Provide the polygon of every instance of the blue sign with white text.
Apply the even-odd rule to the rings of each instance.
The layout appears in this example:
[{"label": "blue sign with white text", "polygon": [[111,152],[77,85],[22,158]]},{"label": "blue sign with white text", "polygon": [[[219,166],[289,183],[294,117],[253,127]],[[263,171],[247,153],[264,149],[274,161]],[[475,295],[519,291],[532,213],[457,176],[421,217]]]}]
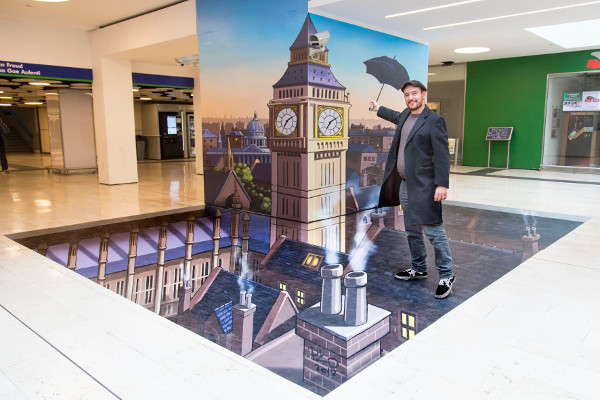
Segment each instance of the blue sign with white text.
[{"label": "blue sign with white text", "polygon": [[0,75],[5,76],[17,76],[48,79],[61,79],[92,82],[92,69],[37,64],[30,64],[26,63],[0,60]]}]

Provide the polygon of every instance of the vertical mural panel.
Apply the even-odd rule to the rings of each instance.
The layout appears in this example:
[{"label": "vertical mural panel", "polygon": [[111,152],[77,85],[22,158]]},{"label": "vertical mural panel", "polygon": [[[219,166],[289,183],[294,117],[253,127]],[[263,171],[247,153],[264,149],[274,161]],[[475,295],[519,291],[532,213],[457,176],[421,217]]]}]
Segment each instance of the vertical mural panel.
[{"label": "vertical mural panel", "polygon": [[[338,218],[346,214],[346,189],[352,186],[363,186],[368,201],[362,207],[372,208],[378,193],[383,170],[395,128],[368,110],[368,102],[380,96],[380,103],[401,110],[406,106],[397,87],[410,78],[426,82],[428,49],[425,45],[309,13],[306,1],[280,2],[253,2],[238,0],[225,4],[197,1],[202,111],[207,204],[230,207],[235,189],[251,210],[287,220],[285,231],[301,229],[317,230],[340,225],[342,221],[332,221],[315,226],[304,225],[326,218]],[[369,63],[392,67],[393,82],[386,82],[368,67]],[[319,245],[344,250],[337,237],[331,246],[316,239]],[[299,237],[328,237],[317,232]]]}]

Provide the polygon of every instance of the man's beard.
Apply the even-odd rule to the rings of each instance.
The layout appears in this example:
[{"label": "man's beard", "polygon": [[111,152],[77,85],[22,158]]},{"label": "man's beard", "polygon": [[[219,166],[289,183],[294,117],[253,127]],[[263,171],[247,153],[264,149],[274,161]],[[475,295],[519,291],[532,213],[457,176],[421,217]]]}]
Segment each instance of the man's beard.
[{"label": "man's beard", "polygon": [[[417,100],[413,102],[409,102],[408,107],[411,111],[414,110],[418,109],[423,105],[423,101],[419,101]],[[413,104],[417,103],[416,104],[416,105]]]}]

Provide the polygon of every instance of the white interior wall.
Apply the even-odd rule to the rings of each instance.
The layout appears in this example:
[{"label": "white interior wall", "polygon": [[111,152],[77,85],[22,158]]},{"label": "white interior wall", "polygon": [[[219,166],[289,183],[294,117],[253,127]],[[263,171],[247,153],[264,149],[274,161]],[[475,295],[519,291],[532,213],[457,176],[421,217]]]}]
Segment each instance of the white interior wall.
[{"label": "white interior wall", "polygon": [[36,64],[42,64],[86,68],[91,68],[91,51],[88,32],[80,29],[60,27],[37,21],[33,22],[0,17],[0,37],[2,37],[2,44],[0,58],[4,60]]}]

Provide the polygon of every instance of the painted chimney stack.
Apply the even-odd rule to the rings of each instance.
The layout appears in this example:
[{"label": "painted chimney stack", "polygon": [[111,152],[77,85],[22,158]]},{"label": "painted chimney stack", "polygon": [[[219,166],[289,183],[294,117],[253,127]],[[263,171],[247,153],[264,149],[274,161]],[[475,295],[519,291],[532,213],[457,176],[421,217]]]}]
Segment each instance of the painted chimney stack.
[{"label": "painted chimney stack", "polygon": [[233,319],[233,324],[232,331],[233,335],[232,339],[231,350],[239,355],[244,356],[252,351],[253,337],[253,326],[254,314],[256,310],[256,305],[251,303],[252,294],[241,291],[240,294],[240,303],[232,307]]},{"label": "painted chimney stack", "polygon": [[343,273],[343,268],[341,264],[334,264],[330,265],[327,265],[321,268],[321,277],[323,278],[322,285],[321,308],[321,312],[324,314],[339,314],[342,310],[342,300],[341,277]]}]

